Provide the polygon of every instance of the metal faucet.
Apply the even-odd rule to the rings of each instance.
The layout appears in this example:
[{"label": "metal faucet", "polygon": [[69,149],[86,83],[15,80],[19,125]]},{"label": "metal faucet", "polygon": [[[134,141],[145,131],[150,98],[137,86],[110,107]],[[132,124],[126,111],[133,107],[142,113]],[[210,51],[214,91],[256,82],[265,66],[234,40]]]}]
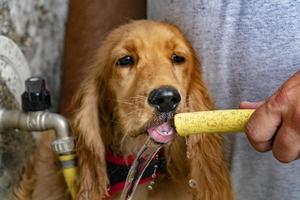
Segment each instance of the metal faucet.
[{"label": "metal faucet", "polygon": [[52,147],[54,151],[58,154],[65,154],[72,153],[74,149],[74,138],[69,136],[69,126],[67,120],[62,116],[58,114],[52,113],[45,111],[28,112],[24,112],[16,110],[10,110],[0,109],[0,131],[8,129],[17,129],[25,131],[44,131],[54,129],[56,136],[56,140],[52,143]]},{"label": "metal faucet", "polygon": [[68,121],[64,117],[58,114],[49,112],[48,109],[51,105],[50,95],[45,85],[45,80],[39,77],[30,77],[25,81],[26,91],[22,95],[22,111],[18,110],[10,110],[0,109],[0,131],[8,129],[17,129],[27,131],[39,131],[54,130],[57,138],[52,143],[52,149],[57,153],[63,169],[63,173],[69,190],[73,199],[75,199],[76,189],[74,183],[75,178],[77,175],[76,156],[75,151],[75,139],[71,136]]},{"label": "metal faucet", "polygon": [[42,78],[36,77],[31,77],[25,81],[26,91],[22,95],[22,105],[23,111],[17,110],[10,110],[0,109],[0,131],[7,129],[17,129],[27,131],[44,131],[52,129],[55,131],[56,136],[56,140],[52,143],[52,147],[54,151],[58,154],[66,154],[74,152],[74,138],[69,135],[69,126],[67,120],[62,116],[58,114],[48,112],[47,109],[51,106],[50,95],[48,91],[45,86],[45,82]]}]

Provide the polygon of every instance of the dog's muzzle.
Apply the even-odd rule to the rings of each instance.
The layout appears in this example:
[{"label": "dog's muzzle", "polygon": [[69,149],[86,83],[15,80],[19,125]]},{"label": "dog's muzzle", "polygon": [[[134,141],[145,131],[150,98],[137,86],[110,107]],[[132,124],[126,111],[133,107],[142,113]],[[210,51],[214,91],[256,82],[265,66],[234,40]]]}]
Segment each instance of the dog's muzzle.
[{"label": "dog's muzzle", "polygon": [[181,97],[178,91],[178,90],[173,87],[169,86],[164,86],[166,87],[161,87],[153,90],[151,91],[148,97],[148,103],[158,111],[158,112],[163,113],[174,112],[178,106],[181,100]]}]

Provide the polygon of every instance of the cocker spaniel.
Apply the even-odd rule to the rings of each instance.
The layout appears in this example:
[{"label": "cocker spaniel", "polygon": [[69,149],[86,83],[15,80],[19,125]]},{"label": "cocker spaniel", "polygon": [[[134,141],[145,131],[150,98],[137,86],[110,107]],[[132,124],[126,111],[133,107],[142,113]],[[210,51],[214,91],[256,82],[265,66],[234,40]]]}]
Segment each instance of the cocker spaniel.
[{"label": "cocker spaniel", "polygon": [[[103,199],[118,199],[125,179],[133,157],[150,136],[157,141],[162,142],[170,141],[155,159],[156,165],[149,165],[133,199],[174,199],[225,200],[234,199],[229,174],[223,156],[221,135],[213,134],[208,135],[202,134],[186,137],[175,137],[175,130],[171,122],[174,114],[182,112],[199,111],[212,109],[212,102],[201,77],[200,65],[196,55],[191,45],[177,27],[166,23],[143,20],[138,20],[122,26],[112,31],[103,42],[96,54],[95,62],[88,71],[77,93],[75,101],[78,106],[71,120],[73,132],[76,137],[76,149],[78,157],[78,166],[79,172],[76,183],[78,188],[77,199],[99,200]],[[68,194],[60,169],[55,165],[56,157],[50,148],[50,142],[53,138],[50,134],[46,134],[33,159],[31,166],[27,168],[19,185],[15,190],[14,194],[16,199],[31,199],[42,200],[67,199]]]}]

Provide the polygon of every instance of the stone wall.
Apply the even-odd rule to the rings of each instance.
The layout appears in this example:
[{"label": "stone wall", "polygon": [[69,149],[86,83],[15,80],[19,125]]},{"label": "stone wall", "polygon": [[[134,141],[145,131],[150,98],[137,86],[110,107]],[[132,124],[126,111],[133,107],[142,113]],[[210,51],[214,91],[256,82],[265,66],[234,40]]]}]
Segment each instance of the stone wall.
[{"label": "stone wall", "polygon": [[[62,72],[61,64],[62,60],[64,41],[64,33],[68,7],[68,0],[0,0],[0,35],[8,37],[16,43],[24,54],[28,63],[30,74],[45,77],[49,90],[51,91],[53,103],[53,110],[56,110],[58,103]],[[4,133],[0,132],[0,199],[10,199],[11,187],[17,179],[19,171],[34,150],[35,142],[30,133],[26,133],[12,130]],[[0,71],[0,108],[15,109],[21,108],[20,106],[2,78],[3,71]]]},{"label": "stone wall", "polygon": [[50,90],[51,90],[54,101],[54,108],[57,108],[57,103],[59,91],[59,87],[61,82],[61,68],[62,54],[64,42],[64,32],[67,15],[68,4],[68,0],[0,0],[0,34],[7,36],[13,40],[20,47],[26,58],[32,75],[40,75],[45,77]]}]

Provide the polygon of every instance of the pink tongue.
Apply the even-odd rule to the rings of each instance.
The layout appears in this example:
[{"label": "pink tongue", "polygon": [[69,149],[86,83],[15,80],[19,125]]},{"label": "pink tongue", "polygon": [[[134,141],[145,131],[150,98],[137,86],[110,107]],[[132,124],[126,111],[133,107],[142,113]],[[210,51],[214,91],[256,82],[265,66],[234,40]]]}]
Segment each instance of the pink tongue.
[{"label": "pink tongue", "polygon": [[147,130],[149,134],[150,137],[155,141],[161,143],[166,143],[172,140],[176,135],[174,130],[171,125],[170,121],[168,121],[164,123],[157,126],[152,127]]}]

